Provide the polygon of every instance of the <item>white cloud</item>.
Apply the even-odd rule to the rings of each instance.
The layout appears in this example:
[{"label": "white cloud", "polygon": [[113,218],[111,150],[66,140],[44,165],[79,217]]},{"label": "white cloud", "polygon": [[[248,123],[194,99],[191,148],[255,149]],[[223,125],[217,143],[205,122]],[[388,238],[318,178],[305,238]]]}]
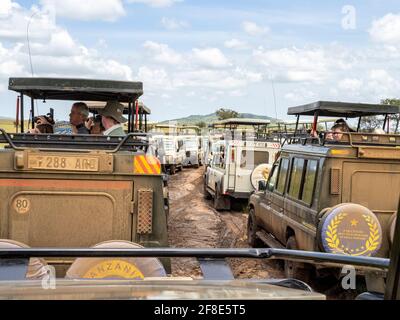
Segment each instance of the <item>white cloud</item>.
[{"label": "white cloud", "polygon": [[377,20],[373,20],[372,26],[369,31],[371,38],[375,41],[388,44],[399,44],[400,40],[400,14],[394,14],[390,13]]},{"label": "white cloud", "polygon": [[265,66],[271,77],[282,81],[297,82],[307,81],[314,82],[319,82],[325,80],[331,76],[330,72],[351,68],[354,58],[350,59],[346,52],[332,48],[326,49],[321,47],[300,49],[296,48],[287,48],[268,50],[261,47],[253,52],[253,56],[257,62]]},{"label": "white cloud", "polygon": [[65,17],[78,20],[89,21],[95,20],[114,21],[125,15],[125,10],[121,0],[70,0],[66,1],[52,0],[40,0],[41,5],[54,8],[57,16]]},{"label": "white cloud", "polygon": [[41,43],[37,42],[32,44],[31,47],[32,54],[36,55],[53,56],[71,56],[76,55],[79,50],[79,45],[75,42],[67,31],[62,29],[60,29],[51,34],[50,41],[45,43]]},{"label": "white cloud", "polygon": [[170,48],[169,47],[168,45],[155,42],[151,41],[146,41],[143,45],[143,46],[146,50],[156,62],[168,64],[172,65],[176,65],[182,63],[183,63],[183,57]]},{"label": "white cloud", "polygon": [[307,100],[308,101],[312,100],[316,98],[316,94],[312,91],[308,89],[304,88],[297,88],[292,91],[293,92],[286,93],[284,97],[291,102],[296,103],[300,102],[298,101],[303,101]]},{"label": "white cloud", "polygon": [[241,50],[246,49],[248,48],[248,44],[247,46],[246,42],[236,39],[232,39],[224,42],[224,45],[226,48],[233,49]]},{"label": "white cloud", "polygon": [[344,90],[346,90],[354,93],[358,93],[360,89],[361,89],[363,85],[363,81],[359,79],[351,78],[348,78],[341,80],[338,85],[339,89]]},{"label": "white cloud", "polygon": [[127,2],[132,3],[140,3],[148,5],[152,7],[158,8],[169,7],[179,2],[183,2],[183,0],[127,0]]},{"label": "white cloud", "polygon": [[369,71],[367,79],[368,83],[366,88],[367,92],[374,95],[380,99],[397,96],[400,89],[400,81],[392,76],[387,70],[383,69],[373,69]]},{"label": "white cloud", "polygon": [[0,39],[17,40],[21,40],[26,41],[27,33],[27,26],[29,22],[29,38],[32,40],[42,40],[49,39],[51,32],[55,30],[54,18],[48,10],[40,10],[36,7],[34,7],[30,10],[26,10],[12,1],[11,6],[8,10],[6,15],[0,16]]},{"label": "white cloud", "polygon": [[138,78],[146,84],[146,88],[149,87],[151,91],[152,90],[156,89],[160,90],[167,90],[172,88],[171,80],[170,79],[167,72],[164,68],[152,68],[147,66],[143,66],[139,68],[138,74]]},{"label": "white cloud", "polygon": [[263,27],[259,26],[255,23],[250,21],[245,21],[242,23],[242,27],[245,32],[252,36],[258,36],[266,34],[268,31],[269,33],[269,28],[267,27]]},{"label": "white cloud", "polygon": [[24,75],[25,71],[24,67],[19,61],[15,60],[15,55],[17,54],[21,47],[21,45],[17,45],[10,49],[5,48],[0,42],[0,77],[8,77],[11,75]]},{"label": "white cloud", "polygon": [[206,67],[217,68],[225,68],[230,66],[231,64],[224,54],[222,53],[220,49],[216,48],[208,48],[202,49],[194,48],[192,51],[193,57],[196,62],[201,65]]},{"label": "white cloud", "polygon": [[168,30],[174,30],[181,29],[189,27],[189,24],[185,21],[173,19],[165,17],[163,17],[161,21],[162,26]]},{"label": "white cloud", "polygon": [[34,12],[34,17],[31,21],[29,32],[34,74],[38,76],[49,76],[92,77],[127,80],[131,80],[133,75],[130,67],[111,58],[106,58],[102,56],[95,50],[86,47],[73,38],[66,29],[59,27],[49,14],[47,9],[34,6],[29,9],[13,5],[7,17],[0,19],[0,39],[5,37],[8,43],[6,46],[0,42],[0,79],[3,83],[9,76],[26,76],[30,70],[28,52],[26,41],[26,29],[27,23]]},{"label": "white cloud", "polygon": [[9,16],[11,13],[13,9],[15,9],[19,8],[19,5],[16,3],[10,0],[2,0],[0,3],[0,18]]}]

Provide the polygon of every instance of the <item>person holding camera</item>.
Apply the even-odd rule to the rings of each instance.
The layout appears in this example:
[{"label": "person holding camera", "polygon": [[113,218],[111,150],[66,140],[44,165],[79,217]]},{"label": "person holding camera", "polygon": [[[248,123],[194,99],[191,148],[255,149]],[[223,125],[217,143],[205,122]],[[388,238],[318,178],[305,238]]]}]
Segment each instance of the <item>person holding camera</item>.
[{"label": "person holding camera", "polygon": [[50,114],[46,114],[48,115],[42,115],[34,118],[33,120],[34,124],[34,128],[29,130],[28,133],[35,134],[53,134],[54,132],[54,125],[55,123]]}]

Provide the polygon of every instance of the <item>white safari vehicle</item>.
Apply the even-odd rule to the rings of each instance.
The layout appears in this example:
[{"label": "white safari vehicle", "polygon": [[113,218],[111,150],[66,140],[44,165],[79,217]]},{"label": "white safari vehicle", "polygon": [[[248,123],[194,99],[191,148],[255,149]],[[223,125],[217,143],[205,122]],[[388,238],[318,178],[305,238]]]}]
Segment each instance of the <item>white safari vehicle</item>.
[{"label": "white safari vehicle", "polygon": [[160,160],[161,164],[163,164],[170,174],[175,174],[177,169],[182,170],[183,166],[183,161],[185,156],[185,152],[182,137],[177,135],[176,128],[172,126],[164,125],[157,125],[152,131],[151,139],[152,145],[156,146],[157,155]]},{"label": "white safari vehicle", "polygon": [[[250,119],[231,119],[223,121],[227,126],[228,130],[225,134],[224,139],[214,142],[211,147],[211,160],[208,164],[205,174],[204,181],[204,191],[206,198],[213,198],[214,202],[214,208],[218,210],[230,210],[231,202],[232,199],[248,199],[253,191],[258,188],[258,181],[266,179],[279,151],[281,146],[279,141],[265,135],[259,133],[262,125],[264,129],[269,125],[270,121],[266,120]],[[254,130],[237,130],[242,122],[245,127],[254,126]],[[232,129],[233,124],[237,125]]]},{"label": "white safari vehicle", "polygon": [[197,169],[202,163],[203,155],[200,137],[196,135],[186,135],[184,136],[179,136],[182,138],[183,142],[184,156],[183,165],[186,166],[193,166]]}]

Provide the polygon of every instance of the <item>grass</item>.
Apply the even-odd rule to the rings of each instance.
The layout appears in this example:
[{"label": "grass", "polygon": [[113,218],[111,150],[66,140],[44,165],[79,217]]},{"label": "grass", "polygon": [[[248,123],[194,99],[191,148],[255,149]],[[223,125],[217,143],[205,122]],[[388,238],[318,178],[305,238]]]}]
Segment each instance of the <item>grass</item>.
[{"label": "grass", "polygon": [[[15,125],[14,124],[14,120],[6,120],[2,119],[1,121],[0,119],[0,128],[5,130],[6,132],[11,133],[15,133],[16,131]],[[27,131],[28,125],[28,121],[25,121],[25,128]]]}]

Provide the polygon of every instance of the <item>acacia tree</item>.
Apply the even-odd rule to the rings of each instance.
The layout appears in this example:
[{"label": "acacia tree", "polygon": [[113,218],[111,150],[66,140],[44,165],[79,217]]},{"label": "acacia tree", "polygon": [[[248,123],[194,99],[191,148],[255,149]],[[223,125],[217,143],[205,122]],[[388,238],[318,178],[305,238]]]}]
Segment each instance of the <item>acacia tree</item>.
[{"label": "acacia tree", "polygon": [[[396,133],[397,133],[399,128],[400,122],[400,114],[395,114],[393,115],[392,115],[388,118],[395,124],[393,125],[392,123],[393,132]],[[400,106],[400,99],[385,99],[380,101],[382,102],[380,103],[387,105],[389,105]]]},{"label": "acacia tree", "polygon": [[[367,117],[362,117],[361,123],[361,127],[366,130],[372,130],[381,126],[382,126],[382,118],[377,116],[371,116]],[[389,115],[389,120],[391,124],[391,128],[394,133],[397,133],[398,130],[400,125],[400,114]],[[391,105],[400,106],[400,99],[383,99],[382,101],[381,99],[381,104],[387,105]]]},{"label": "acacia tree", "polygon": [[220,108],[220,109],[216,111],[216,115],[217,115],[219,120],[223,120],[231,118],[237,118],[239,117],[239,113],[233,110],[229,109]]}]

